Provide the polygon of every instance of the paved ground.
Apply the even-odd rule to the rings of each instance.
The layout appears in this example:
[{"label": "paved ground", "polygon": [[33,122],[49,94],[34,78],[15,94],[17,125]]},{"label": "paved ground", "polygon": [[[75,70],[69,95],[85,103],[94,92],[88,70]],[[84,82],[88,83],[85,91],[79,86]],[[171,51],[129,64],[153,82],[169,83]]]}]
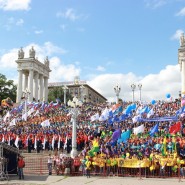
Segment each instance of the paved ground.
[{"label": "paved ground", "polygon": [[25,176],[25,180],[18,180],[18,176],[11,176],[9,181],[0,181],[0,184],[5,185],[9,184],[12,185],[158,185],[175,185],[179,183],[180,183],[185,184],[185,178],[184,180],[183,178],[181,182],[179,182],[179,179],[173,178],[175,179],[146,178],[140,180],[139,178],[129,177],[104,177],[106,178],[94,177],[88,178],[80,176],[78,177],[57,176],[56,176],[52,175],[54,176]]}]

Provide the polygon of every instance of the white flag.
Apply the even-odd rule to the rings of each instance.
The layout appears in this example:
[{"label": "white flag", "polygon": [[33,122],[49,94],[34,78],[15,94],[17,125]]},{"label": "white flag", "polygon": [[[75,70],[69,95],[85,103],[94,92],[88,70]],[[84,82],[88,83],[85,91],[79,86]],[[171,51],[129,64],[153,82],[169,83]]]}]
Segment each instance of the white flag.
[{"label": "white flag", "polygon": [[59,135],[58,144],[58,149],[60,149],[60,143],[61,137]]},{"label": "white flag", "polygon": [[2,142],[4,142],[5,141],[4,134],[3,135]]},{"label": "white flag", "polygon": [[4,117],[3,119],[4,123],[7,119],[7,118],[11,117],[11,115],[9,111],[8,111]]},{"label": "white flag", "polygon": [[45,150],[45,146],[46,140],[44,136],[43,147],[44,151]]},{"label": "white flag", "polygon": [[91,122],[95,121],[99,119],[99,114],[97,112],[95,115],[91,116]]},{"label": "white flag", "polygon": [[16,124],[16,119],[15,118],[10,122],[9,126],[15,126]]},{"label": "white flag", "polygon": [[15,142],[15,145],[18,149],[18,144],[19,138],[17,134]]},{"label": "white flag", "polygon": [[148,118],[149,118],[153,115],[154,115],[155,112],[154,112],[153,108],[148,112],[147,117]]},{"label": "white flag", "polygon": [[35,135],[34,145],[34,149],[37,149],[37,139]]},{"label": "white flag", "polygon": [[38,109],[34,115],[34,117],[39,114],[39,110]]},{"label": "white flag", "polygon": [[50,124],[49,120],[50,119],[46,120],[41,123],[42,127],[46,127],[51,125]]},{"label": "white flag", "polygon": [[133,128],[133,133],[136,135],[140,133],[143,133],[145,128],[143,123],[142,125],[141,125],[137,127]]}]

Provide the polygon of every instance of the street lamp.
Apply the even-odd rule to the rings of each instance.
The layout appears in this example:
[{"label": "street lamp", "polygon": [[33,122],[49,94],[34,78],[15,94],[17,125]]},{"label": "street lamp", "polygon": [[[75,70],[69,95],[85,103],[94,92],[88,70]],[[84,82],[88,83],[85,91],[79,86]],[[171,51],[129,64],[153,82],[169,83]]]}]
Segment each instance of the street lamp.
[{"label": "street lamp", "polygon": [[83,97],[85,88],[82,84],[80,87],[81,97],[81,101],[83,102],[84,101]]},{"label": "street lamp", "polygon": [[140,102],[141,100],[141,94],[142,84],[138,84],[138,86],[140,94]]},{"label": "street lamp", "polygon": [[74,158],[78,154],[77,150],[76,135],[77,135],[76,128],[76,123],[78,116],[80,113],[79,108],[77,108],[82,106],[82,102],[80,101],[75,97],[74,97],[72,101],[70,99],[68,102],[68,106],[71,107],[70,112],[72,116],[72,146],[71,157]]},{"label": "street lamp", "polygon": [[27,120],[27,101],[29,96],[31,92],[26,88],[22,93],[22,97],[24,98],[25,102],[25,112],[24,110],[25,118],[24,116],[26,122]]},{"label": "street lamp", "polygon": [[134,103],[134,92],[136,88],[136,86],[137,85],[133,84],[131,85],[131,89],[133,93],[133,100],[132,100]]},{"label": "street lamp", "polygon": [[65,85],[63,86],[64,94],[64,103],[66,106],[66,93],[68,89],[69,88]]},{"label": "street lamp", "polygon": [[117,99],[116,102],[117,104],[119,101],[119,94],[121,90],[121,87],[118,85],[117,84],[114,88],[114,90],[116,94]]}]

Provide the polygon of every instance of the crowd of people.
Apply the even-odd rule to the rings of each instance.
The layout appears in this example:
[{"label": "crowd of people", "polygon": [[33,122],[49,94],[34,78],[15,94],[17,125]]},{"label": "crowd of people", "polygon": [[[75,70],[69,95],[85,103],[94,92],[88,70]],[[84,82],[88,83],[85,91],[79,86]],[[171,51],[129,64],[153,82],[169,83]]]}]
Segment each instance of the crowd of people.
[{"label": "crowd of people", "polygon": [[[114,174],[118,172],[122,174],[127,171],[123,169],[146,167],[151,172],[158,170],[159,175],[164,175],[164,166],[166,166],[170,175],[180,167],[181,176],[185,177],[185,126],[184,105],[182,105],[182,99],[177,99],[173,101],[153,101],[148,103],[144,102],[120,102],[116,104],[102,103],[100,104],[86,103],[79,107],[80,113],[77,118],[77,136],[76,141],[79,154],[75,171],[79,171],[79,167],[89,177],[92,170],[97,174],[101,174],[106,172],[106,175]],[[69,154],[72,148],[72,125],[73,117],[69,107],[61,103],[55,103],[51,102],[50,104],[42,103],[38,104],[33,102],[28,105],[28,110],[32,112],[27,114],[28,116],[25,120],[23,114],[24,109],[22,104],[15,108],[5,111],[1,120],[0,137],[0,141],[4,142],[21,150],[27,150],[30,154],[34,149],[38,153],[44,150],[60,151]],[[56,164],[60,163],[62,159],[59,155],[58,161],[54,160]]]}]

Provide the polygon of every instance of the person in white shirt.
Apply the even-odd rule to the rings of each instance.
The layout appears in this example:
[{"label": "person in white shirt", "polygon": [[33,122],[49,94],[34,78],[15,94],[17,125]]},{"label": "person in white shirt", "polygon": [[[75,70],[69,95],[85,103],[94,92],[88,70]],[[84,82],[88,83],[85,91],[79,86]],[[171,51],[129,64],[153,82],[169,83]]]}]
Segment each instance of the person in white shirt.
[{"label": "person in white shirt", "polygon": [[51,157],[51,154],[49,154],[48,159],[48,167],[49,175],[52,175],[52,169],[53,157]]}]

